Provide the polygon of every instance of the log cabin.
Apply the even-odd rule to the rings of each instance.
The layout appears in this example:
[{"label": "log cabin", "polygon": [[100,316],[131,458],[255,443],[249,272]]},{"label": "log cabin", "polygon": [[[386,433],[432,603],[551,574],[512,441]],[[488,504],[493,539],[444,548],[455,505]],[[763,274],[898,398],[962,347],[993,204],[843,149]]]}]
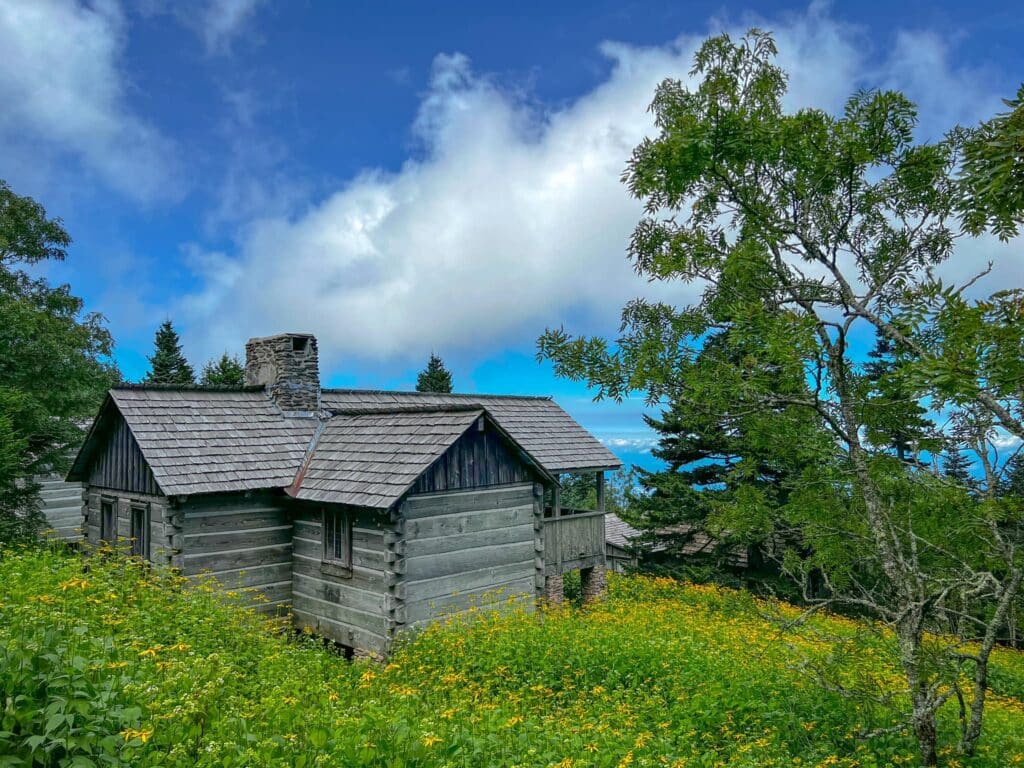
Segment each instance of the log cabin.
[{"label": "log cabin", "polygon": [[[85,484],[85,545],[109,544],[193,578],[211,578],[228,590],[247,590],[259,610],[289,612],[295,623],[358,653],[384,657],[398,634],[454,612],[469,610],[494,592],[532,606],[536,599],[562,600],[564,573],[579,569],[587,600],[603,593],[605,581],[604,473],[621,462],[550,398],[329,389],[320,387],[317,342],[311,334],[290,333],[250,340],[246,346],[245,387],[233,389],[131,386],[110,390],[66,479]],[[561,509],[558,479],[563,473],[592,473],[597,484],[598,510]]]}]

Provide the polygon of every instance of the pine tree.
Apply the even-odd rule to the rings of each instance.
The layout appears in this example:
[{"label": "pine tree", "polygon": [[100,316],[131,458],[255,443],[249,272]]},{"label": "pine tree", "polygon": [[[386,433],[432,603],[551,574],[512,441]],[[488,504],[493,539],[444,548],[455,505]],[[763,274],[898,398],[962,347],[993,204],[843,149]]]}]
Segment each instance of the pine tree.
[{"label": "pine tree", "polygon": [[451,393],[453,388],[452,375],[445,367],[440,357],[432,353],[425,369],[419,373],[416,388],[416,392]]},{"label": "pine tree", "polygon": [[[661,436],[651,455],[669,465],[664,470],[655,472],[638,469],[638,481],[643,491],[630,506],[630,522],[677,551],[699,532],[707,532],[720,541],[719,555],[725,555],[736,543],[765,551],[773,534],[770,525],[755,524],[743,529],[738,519],[727,511],[742,506],[781,507],[787,499],[787,480],[808,467],[799,445],[783,455],[774,448],[772,434],[764,432],[759,418],[714,408],[704,401],[680,398],[672,401],[659,418],[644,415],[646,423]],[[802,378],[775,371],[745,371],[736,375],[743,362],[742,345],[722,334],[708,338],[695,363],[700,368],[718,371],[719,375],[708,374],[723,386],[742,385],[745,377],[767,377],[779,392],[801,393],[807,385]],[[791,414],[811,437],[817,432],[804,415]],[[730,517],[735,524],[722,525]],[[718,528],[729,528],[727,536]]]},{"label": "pine tree", "polygon": [[1024,452],[1018,452],[1007,464],[1002,482],[997,493],[1002,497],[1011,496],[1024,499]]},{"label": "pine tree", "polygon": [[956,446],[952,446],[944,458],[943,463],[943,475],[958,484],[967,487],[972,487],[974,483],[971,473],[971,462]]},{"label": "pine tree", "polygon": [[205,386],[230,387],[241,387],[244,383],[244,367],[238,358],[225,352],[217,361],[211,360],[206,363],[201,374],[200,383]]},{"label": "pine tree", "polygon": [[183,354],[179,337],[170,320],[165,320],[156,333],[154,355],[148,358],[152,369],[143,381],[148,384],[191,385],[195,384],[194,371]]},{"label": "pine tree", "polygon": [[910,394],[909,389],[900,376],[899,357],[895,342],[883,335],[877,335],[874,348],[868,353],[868,361],[864,366],[866,377],[873,387],[870,407],[865,414],[870,439],[879,445],[888,445],[901,461],[913,461],[915,446],[919,449],[926,443],[926,435],[933,424],[926,417],[926,412],[917,399]]}]

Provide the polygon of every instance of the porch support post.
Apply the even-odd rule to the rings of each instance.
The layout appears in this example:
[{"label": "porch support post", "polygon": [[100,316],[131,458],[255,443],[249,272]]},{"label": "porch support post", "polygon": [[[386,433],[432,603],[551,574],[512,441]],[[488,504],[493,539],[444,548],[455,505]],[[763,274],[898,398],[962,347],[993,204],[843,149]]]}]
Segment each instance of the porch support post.
[{"label": "porch support post", "polygon": [[600,601],[605,596],[607,589],[606,566],[602,564],[580,570],[581,576],[582,598],[584,604],[591,604]]},{"label": "porch support post", "polygon": [[548,575],[545,581],[545,597],[549,603],[557,605],[564,603],[564,580],[562,574]]},{"label": "porch support post", "polygon": [[596,485],[597,511],[604,512],[605,510],[605,475],[604,470],[601,470],[596,473]]}]

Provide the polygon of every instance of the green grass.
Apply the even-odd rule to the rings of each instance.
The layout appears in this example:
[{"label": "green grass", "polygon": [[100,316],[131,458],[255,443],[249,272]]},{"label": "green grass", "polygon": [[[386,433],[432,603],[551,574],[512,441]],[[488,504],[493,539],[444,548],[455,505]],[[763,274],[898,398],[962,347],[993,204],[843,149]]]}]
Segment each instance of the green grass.
[{"label": "green grass", "polygon": [[[883,766],[915,763],[913,742],[901,734],[861,741],[858,732],[894,723],[895,710],[825,692],[797,666],[813,658],[849,687],[869,690],[892,689],[899,684],[885,635],[844,619],[823,619],[802,635],[783,634],[761,615],[767,607],[741,592],[638,578],[612,579],[610,598],[598,608],[533,614],[481,610],[468,619],[430,629],[399,647],[388,666],[372,662],[347,663],[312,638],[270,631],[263,620],[210,590],[120,559],[85,559],[58,552],[4,553],[0,562],[0,765],[405,766]],[[1024,657],[1002,649],[996,653],[993,698],[979,755],[968,761],[947,750],[943,758],[949,765],[1007,767],[1024,761]],[[942,712],[943,738],[948,746],[955,735],[955,709]],[[847,641],[824,640],[824,631]]]}]

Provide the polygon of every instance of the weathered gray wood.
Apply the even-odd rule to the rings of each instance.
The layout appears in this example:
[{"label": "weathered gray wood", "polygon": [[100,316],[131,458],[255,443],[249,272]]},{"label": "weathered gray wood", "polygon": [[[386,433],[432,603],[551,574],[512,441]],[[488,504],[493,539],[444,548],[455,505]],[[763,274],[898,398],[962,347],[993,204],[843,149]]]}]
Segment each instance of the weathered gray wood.
[{"label": "weathered gray wood", "polygon": [[93,456],[89,473],[89,484],[120,491],[150,495],[158,495],[160,490],[135,438],[124,419],[118,414],[105,438],[101,449]]},{"label": "weathered gray wood", "polygon": [[547,573],[563,573],[580,566],[574,564],[583,561],[603,564],[605,549],[605,525],[603,512],[587,512],[544,519],[543,534],[543,550]]},{"label": "weathered gray wood", "polygon": [[[294,593],[338,604],[363,613],[382,617],[386,609],[387,597],[384,590],[370,590],[358,588],[349,583],[338,580],[331,580],[325,576],[312,576],[296,573],[293,575]],[[358,622],[362,626],[371,626],[369,624]]]},{"label": "weathered gray wood", "polygon": [[198,534],[186,534],[184,538],[184,548],[188,556],[276,544],[285,544],[291,540],[291,525],[277,525],[269,527],[239,529],[234,531],[220,531]]},{"label": "weathered gray wood", "polygon": [[532,523],[533,510],[530,504],[521,504],[516,506],[487,510],[464,511],[450,514],[440,514],[433,517],[425,517],[413,520],[403,520],[400,528],[407,538],[428,538],[449,535],[458,535],[480,531],[508,527],[514,527]]},{"label": "weathered gray wood", "polygon": [[197,580],[214,579],[226,589],[236,590],[243,588],[279,583],[289,580],[292,576],[292,567],[289,562],[253,566],[238,569],[189,575],[189,579]]},{"label": "weathered gray wood", "polygon": [[402,509],[403,517],[409,520],[430,516],[484,511],[522,505],[527,497],[524,492],[532,487],[531,482],[497,488],[459,492],[411,495],[403,502]]},{"label": "weathered gray wood", "polygon": [[605,497],[606,490],[605,481],[605,474],[603,470],[596,473],[597,493],[597,510],[604,513],[606,504]]},{"label": "weathered gray wood", "polygon": [[487,421],[486,417],[482,417],[421,474],[413,486],[412,492],[417,493],[497,486],[524,482],[532,479],[534,472],[519,454],[519,449]]},{"label": "weathered gray wood", "polygon": [[380,655],[386,654],[390,643],[389,638],[385,635],[367,631],[361,628],[335,621],[308,610],[303,606],[293,607],[293,615],[296,625],[300,627],[308,627],[318,634],[325,636],[343,644]]},{"label": "weathered gray wood", "polygon": [[293,584],[293,604],[297,609],[329,619],[334,622],[369,631],[383,636],[387,635],[387,623],[382,611],[361,611],[334,598],[324,598],[309,594],[303,591],[295,592]]},{"label": "weathered gray wood", "polygon": [[282,510],[277,507],[254,507],[254,508],[234,511],[230,508],[223,511],[210,510],[202,511],[193,511],[185,518],[183,531],[186,535],[222,531],[234,531],[242,529],[263,528],[280,524],[283,519]]},{"label": "weathered gray wood", "polygon": [[531,525],[518,524],[518,525],[484,529],[479,531],[446,533],[437,536],[418,538],[410,538],[405,545],[405,557],[410,558],[422,556],[437,556],[465,549],[476,549],[484,547],[502,546],[526,542],[532,544],[534,537],[534,531]]},{"label": "weathered gray wood", "polygon": [[[385,567],[383,546],[377,549],[366,549],[353,546],[352,553],[352,567],[360,567],[383,571]],[[322,540],[307,539],[302,537],[294,536],[293,540],[296,553],[309,558],[322,559],[323,547]]]},{"label": "weathered gray wood", "polygon": [[[351,570],[351,576],[343,580],[355,589],[378,592],[383,594],[386,588],[385,572],[383,570],[354,566]],[[292,565],[293,575],[300,574],[317,578],[326,578],[321,569],[322,561],[320,557],[310,557],[294,552]]]},{"label": "weathered gray wood", "polygon": [[449,552],[443,557],[429,555],[421,557],[407,557],[405,565],[406,578],[426,579],[468,571],[478,570],[489,565],[502,565],[519,562],[532,562],[534,547],[532,539],[511,544],[474,548]]},{"label": "weathered gray wood", "polygon": [[534,589],[533,574],[520,576],[510,581],[488,585],[484,587],[415,601],[406,601],[404,609],[406,622],[411,623],[435,616],[442,616],[447,613],[460,612],[474,608],[481,609],[503,603],[507,604],[510,598],[532,596]]},{"label": "weathered gray wood", "polygon": [[185,574],[196,574],[205,571],[215,572],[229,570],[240,569],[257,565],[290,562],[292,550],[292,546],[290,542],[286,544],[279,544],[260,547],[218,552],[200,555],[191,555],[186,551],[183,556]]}]

